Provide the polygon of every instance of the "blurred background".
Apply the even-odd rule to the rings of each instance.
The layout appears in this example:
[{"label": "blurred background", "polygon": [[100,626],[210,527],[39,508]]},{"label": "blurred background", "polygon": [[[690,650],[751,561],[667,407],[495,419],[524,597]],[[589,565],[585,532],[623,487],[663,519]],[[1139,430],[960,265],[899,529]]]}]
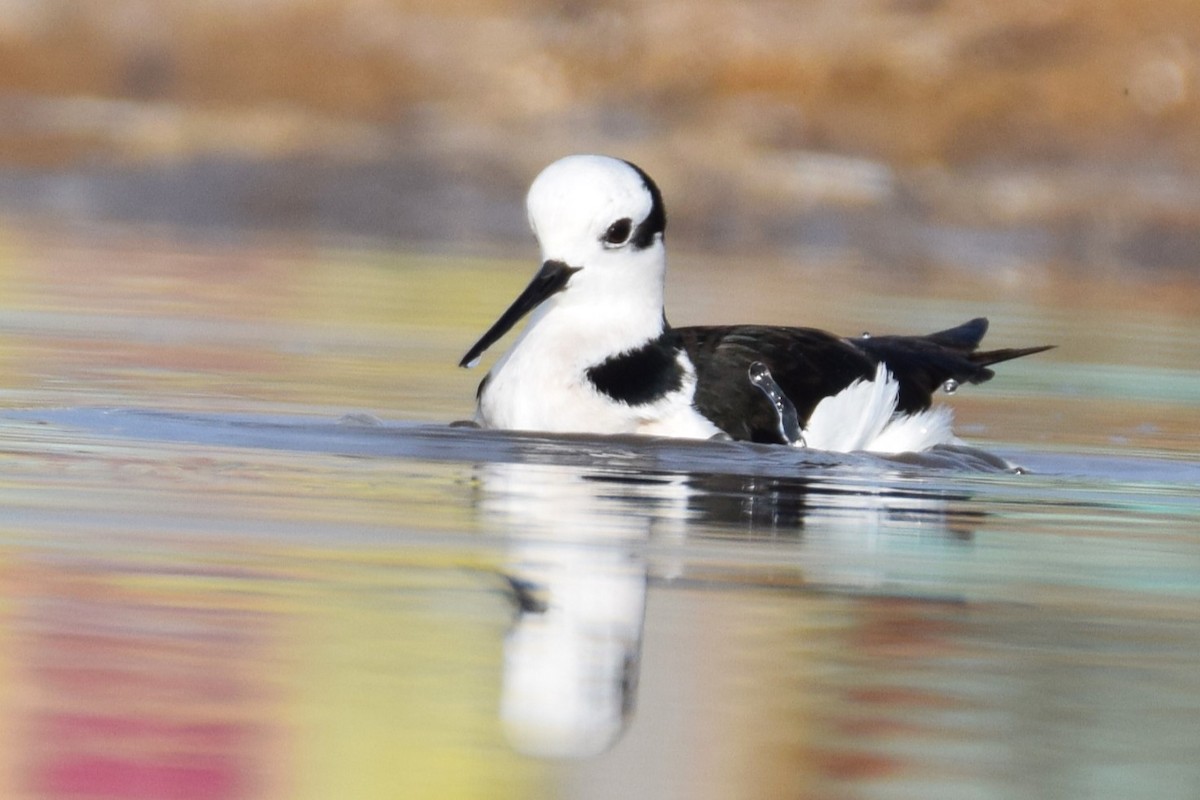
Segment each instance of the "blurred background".
[{"label": "blurred background", "polygon": [[[1200,17],[1195,0],[644,0],[0,0],[0,798],[18,800],[530,798],[1193,798],[1200,783],[1200,502],[1200,370]],[[455,365],[534,273],[537,253],[522,208],[528,183],[552,159],[593,150],[638,162],[663,188],[669,217],[668,313],[675,324],[756,322],[818,326],[848,334],[933,331],[985,314],[991,348],[1057,344],[1057,350],[1002,365],[994,382],[946,397],[964,439],[1029,466],[1031,474],[988,474],[887,464],[829,470],[799,454],[682,443],[524,439],[444,426],[472,414],[480,371]],[[523,544],[565,541],[565,586],[606,551],[643,584],[631,617],[645,616],[621,688],[637,705],[626,736],[602,757],[571,763],[520,757],[499,719],[517,612],[509,583]]]},{"label": "blurred background", "polygon": [[161,223],[229,236],[250,231],[368,237],[458,250],[528,241],[522,206],[524,190],[542,165],[569,152],[598,151],[633,159],[654,175],[666,193],[674,247],[858,256],[897,269],[944,265],[999,272],[1061,267],[1084,273],[1195,271],[1200,241],[1200,17],[1190,1],[1027,0],[985,4],[964,0],[544,2],[539,0],[181,0],[3,0],[0,4],[0,211],[32,221]]}]

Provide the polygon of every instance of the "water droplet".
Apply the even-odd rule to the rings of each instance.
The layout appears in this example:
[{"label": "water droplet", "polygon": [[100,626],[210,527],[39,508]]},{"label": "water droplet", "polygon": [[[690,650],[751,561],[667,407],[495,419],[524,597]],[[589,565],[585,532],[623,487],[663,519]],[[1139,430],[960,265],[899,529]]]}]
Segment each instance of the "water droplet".
[{"label": "water droplet", "polygon": [[951,377],[943,383],[942,388],[945,393],[952,396],[959,388],[959,382]]},{"label": "water droplet", "polygon": [[790,444],[796,442],[801,436],[798,417],[795,407],[773,378],[769,369],[763,362],[755,361],[749,365],[748,376],[751,383],[759,389],[774,408],[777,416],[778,430],[783,441]]},{"label": "water droplet", "polygon": [[868,339],[872,337],[869,331],[863,331],[860,338],[864,339]]}]

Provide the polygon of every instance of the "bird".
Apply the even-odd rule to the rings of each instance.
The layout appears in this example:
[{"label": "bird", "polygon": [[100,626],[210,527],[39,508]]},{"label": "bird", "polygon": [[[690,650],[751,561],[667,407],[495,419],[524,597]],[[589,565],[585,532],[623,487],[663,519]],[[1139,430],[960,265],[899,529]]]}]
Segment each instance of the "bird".
[{"label": "bird", "polygon": [[527,325],[478,385],[474,423],[483,428],[560,433],[624,434],[695,439],[726,439],[845,452],[901,453],[960,442],[952,433],[950,409],[933,403],[934,393],[991,380],[995,364],[1046,350],[1052,346],[978,350],[989,323],[982,317],[926,335],[841,336],[815,328],[748,324],[671,327],[664,311],[666,209],[659,187],[643,169],[628,161],[604,155],[579,154],[563,157],[544,168],[531,184],[526,200],[527,219],[540,248],[541,265],[528,285],[461,359],[459,367],[475,367],[485,352],[528,315]]}]

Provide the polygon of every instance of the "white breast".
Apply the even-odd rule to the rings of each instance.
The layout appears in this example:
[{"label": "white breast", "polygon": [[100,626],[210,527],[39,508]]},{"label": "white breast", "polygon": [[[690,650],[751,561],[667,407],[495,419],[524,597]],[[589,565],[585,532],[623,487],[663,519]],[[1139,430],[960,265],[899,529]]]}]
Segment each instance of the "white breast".
[{"label": "white breast", "polygon": [[535,324],[526,329],[521,338],[492,369],[482,392],[477,413],[477,422],[486,427],[557,432],[586,432],[604,434],[635,434],[693,438],[710,438],[720,433],[719,429],[697,411],[692,404],[695,387],[695,373],[689,361],[681,354],[678,361],[685,370],[681,388],[652,403],[633,405],[618,401],[597,390],[586,374],[589,367],[602,361],[607,353],[597,352],[596,341],[580,341],[568,331],[554,331],[548,326]]}]

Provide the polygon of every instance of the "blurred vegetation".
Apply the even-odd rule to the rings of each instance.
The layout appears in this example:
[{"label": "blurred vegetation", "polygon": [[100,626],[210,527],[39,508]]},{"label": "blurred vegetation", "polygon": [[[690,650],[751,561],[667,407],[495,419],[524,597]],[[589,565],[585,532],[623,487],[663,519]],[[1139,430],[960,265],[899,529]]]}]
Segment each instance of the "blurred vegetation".
[{"label": "blurred vegetation", "polygon": [[38,215],[292,229],[311,228],[430,241],[485,242],[526,239],[520,202],[529,179],[549,160],[572,151],[605,151],[641,162],[666,190],[673,234],[690,245],[856,253],[900,266],[957,262],[1018,271],[1042,263],[1116,272],[1128,266],[1193,271],[1200,246],[1200,19],[1191,0],[1017,0],[1004,4],[954,0],[548,2],[541,0],[117,0],[0,0],[0,209]]}]

